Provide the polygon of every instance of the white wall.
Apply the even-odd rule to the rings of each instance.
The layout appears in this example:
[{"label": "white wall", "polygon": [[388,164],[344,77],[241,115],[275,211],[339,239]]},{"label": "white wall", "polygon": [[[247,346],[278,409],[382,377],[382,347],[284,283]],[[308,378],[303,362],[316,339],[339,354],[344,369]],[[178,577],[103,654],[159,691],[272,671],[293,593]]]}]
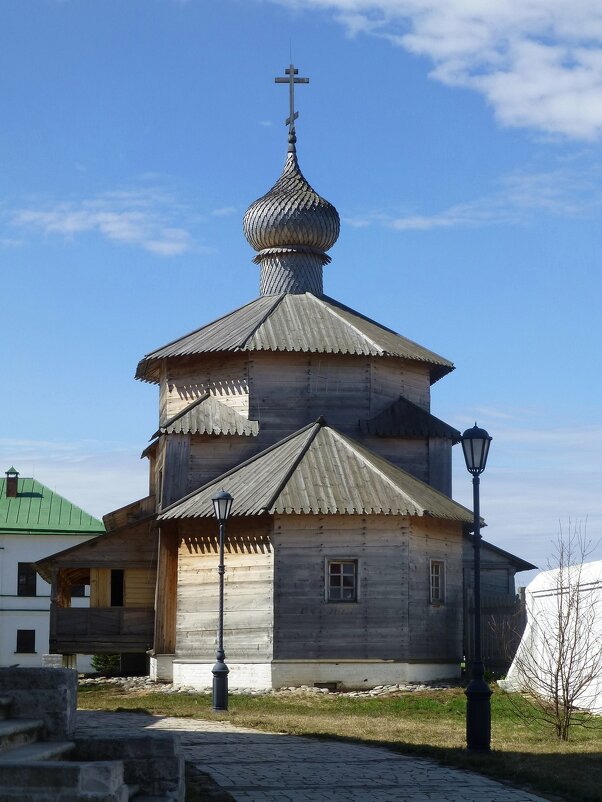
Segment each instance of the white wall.
[{"label": "white wall", "polygon": [[[42,666],[44,654],[48,653],[49,645],[49,626],[50,586],[38,575],[36,579],[36,596],[18,596],[17,591],[18,562],[34,562],[89,539],[93,536],[60,535],[0,534],[0,666],[9,666],[17,664],[26,667]],[[35,630],[35,653],[16,653],[17,633],[19,629],[26,630]],[[89,658],[78,656],[78,671],[89,671]],[[71,603],[75,607],[89,607],[89,598],[74,598]]]}]

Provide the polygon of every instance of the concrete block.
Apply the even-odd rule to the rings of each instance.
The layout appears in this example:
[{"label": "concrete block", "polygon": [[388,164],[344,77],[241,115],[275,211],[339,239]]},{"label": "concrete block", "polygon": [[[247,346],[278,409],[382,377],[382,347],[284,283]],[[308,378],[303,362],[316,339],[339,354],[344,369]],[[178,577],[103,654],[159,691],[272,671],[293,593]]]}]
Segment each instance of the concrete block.
[{"label": "concrete block", "polygon": [[46,737],[54,739],[62,739],[68,737],[74,732],[77,698],[77,673],[69,669],[47,668],[0,668],[0,695],[8,694],[12,697],[11,716],[17,718],[42,718],[44,722]]},{"label": "concrete block", "polygon": [[84,793],[88,793],[113,792],[119,789],[124,783],[124,777],[123,764],[118,761],[94,761],[96,762],[81,763],[77,764],[80,769],[79,775],[78,790]]}]

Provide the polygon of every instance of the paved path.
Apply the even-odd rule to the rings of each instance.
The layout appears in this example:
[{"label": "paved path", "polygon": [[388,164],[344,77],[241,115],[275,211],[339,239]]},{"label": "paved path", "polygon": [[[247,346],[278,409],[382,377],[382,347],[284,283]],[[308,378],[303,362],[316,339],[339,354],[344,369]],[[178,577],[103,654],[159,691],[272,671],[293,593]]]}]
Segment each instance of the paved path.
[{"label": "paved path", "polygon": [[170,731],[180,735],[186,760],[211,777],[238,802],[526,802],[546,802],[543,798],[502,784],[473,773],[441,766],[430,760],[403,756],[382,748],[261,732],[232,726],[228,723],[179,718],[169,718],[133,713],[107,713],[99,711],[78,711],[78,735],[93,730],[124,730],[130,733],[143,729]]}]

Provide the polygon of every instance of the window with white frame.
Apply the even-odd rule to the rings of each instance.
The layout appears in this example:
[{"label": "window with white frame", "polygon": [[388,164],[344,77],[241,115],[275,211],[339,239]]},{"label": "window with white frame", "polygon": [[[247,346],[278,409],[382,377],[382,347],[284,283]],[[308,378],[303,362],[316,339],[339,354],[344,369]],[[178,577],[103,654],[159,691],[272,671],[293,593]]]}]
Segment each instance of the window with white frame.
[{"label": "window with white frame", "polygon": [[327,600],[330,602],[357,602],[357,560],[348,559],[350,560],[327,560]]},{"label": "window with white frame", "polygon": [[430,600],[431,604],[443,604],[445,600],[445,563],[441,560],[430,560]]}]

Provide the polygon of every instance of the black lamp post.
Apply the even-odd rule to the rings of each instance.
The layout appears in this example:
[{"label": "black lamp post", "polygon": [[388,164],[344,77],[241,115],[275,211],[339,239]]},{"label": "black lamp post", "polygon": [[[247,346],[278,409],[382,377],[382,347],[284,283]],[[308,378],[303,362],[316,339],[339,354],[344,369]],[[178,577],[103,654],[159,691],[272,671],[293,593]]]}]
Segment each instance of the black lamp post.
[{"label": "black lamp post", "polygon": [[216,662],[212,670],[213,676],[213,684],[212,707],[213,711],[226,711],[228,707],[228,677],[229,671],[225,661],[225,655],[223,644],[224,588],[224,539],[225,525],[231,510],[233,498],[228,492],[222,490],[212,497],[214,512],[219,524],[219,563],[218,567],[219,581],[219,599]]},{"label": "black lamp post", "polygon": [[484,678],[484,667],[482,658],[481,637],[480,551],[481,542],[480,525],[480,503],[479,495],[480,475],[485,470],[490,444],[492,439],[485,429],[478,428],[476,422],[474,427],[466,430],[462,436],[462,445],[467,468],[473,477],[473,495],[474,525],[473,534],[474,558],[474,651],[471,669],[471,678],[465,692],[467,699],[467,715],[466,724],[467,746],[470,751],[490,752],[491,728],[490,689]]}]

